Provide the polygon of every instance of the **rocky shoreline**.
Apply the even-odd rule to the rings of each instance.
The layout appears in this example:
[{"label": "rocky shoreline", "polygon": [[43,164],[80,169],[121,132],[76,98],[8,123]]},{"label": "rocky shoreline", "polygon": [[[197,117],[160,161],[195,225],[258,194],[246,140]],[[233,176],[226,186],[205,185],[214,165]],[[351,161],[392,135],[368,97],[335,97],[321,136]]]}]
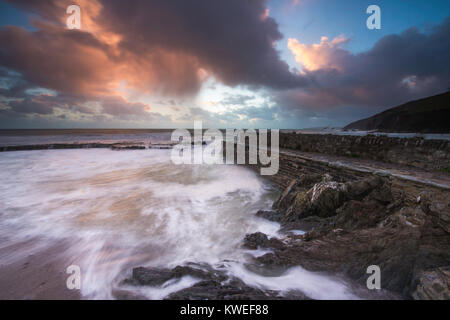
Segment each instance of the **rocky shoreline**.
[{"label": "rocky shoreline", "polygon": [[[338,275],[350,281],[362,297],[370,299],[385,298],[416,299],[450,299],[450,225],[449,178],[447,174],[413,167],[361,159],[346,159],[326,154],[320,155],[301,152],[284,148],[280,153],[280,169],[278,174],[267,178],[280,187],[281,193],[270,211],[259,211],[256,216],[278,222],[284,235],[282,239],[272,238],[260,233],[247,235],[241,246],[251,250],[264,249],[270,252],[253,259],[245,268],[259,274],[281,274],[290,268],[300,266],[310,271]],[[240,279],[230,278],[225,287],[221,285],[222,278],[210,278],[215,271],[199,268],[207,274],[200,277],[201,281],[192,287],[173,294],[167,298],[214,299],[231,299],[235,298],[260,299],[264,296],[270,299],[282,298],[303,299],[311,298],[300,292],[294,292],[283,296],[278,292],[259,292],[246,285]],[[372,265],[380,266],[382,294],[366,290],[367,268]],[[133,274],[131,281],[139,285],[147,285]],[[246,165],[258,171],[258,165]],[[154,278],[160,277],[159,272],[154,272]],[[305,234],[298,234],[297,230],[304,230]]]},{"label": "rocky shoreline", "polygon": [[[270,238],[262,233],[248,234],[242,242],[242,248],[250,250],[267,250],[266,254],[252,258],[245,266],[248,270],[260,275],[278,276],[293,267],[300,266],[307,270],[335,275],[347,280],[359,297],[370,299],[450,299],[450,215],[449,174],[409,167],[399,167],[394,164],[368,162],[363,159],[350,159],[346,165],[340,158],[333,159],[330,155],[318,155],[292,150],[280,152],[280,173],[270,177],[271,181],[280,187],[280,197],[274,202],[272,210],[254,213],[259,217],[280,223],[283,238]],[[122,286],[158,286],[188,276],[198,280],[194,285],[170,294],[166,299],[312,299],[300,291],[285,293],[252,287],[239,278],[229,275],[224,267],[193,264],[189,264],[169,269],[138,267],[133,269],[130,276],[122,281]],[[95,148],[109,148],[113,150],[160,148],[172,148],[170,144],[123,143],[81,143],[1,147],[0,151]],[[366,290],[367,266],[378,265],[381,271],[381,292]],[[144,298],[131,291],[119,289],[113,294],[120,299],[135,299]]]},{"label": "rocky shoreline", "polygon": [[[420,299],[450,299],[450,220],[448,194],[444,192],[419,191],[415,197],[394,185],[389,177],[377,175],[345,182],[338,182],[327,174],[321,176],[313,174],[292,181],[274,204],[272,211],[259,211],[257,215],[280,223],[286,235],[283,239],[271,238],[262,233],[248,234],[241,245],[249,250],[270,249],[269,253],[255,258],[246,266],[249,270],[262,274],[279,274],[291,267],[300,266],[308,270],[342,275],[353,282],[363,296],[367,298],[378,298],[377,293],[364,289],[368,277],[367,266],[378,265],[381,270],[381,287],[384,293],[383,298]],[[237,278],[229,278],[219,270],[204,266],[178,266],[171,270],[139,267],[134,269],[131,278],[124,283],[141,286],[150,285],[161,285],[167,281],[189,275],[200,280],[196,285],[169,295],[169,299],[310,299],[300,291],[283,295],[275,291],[265,291],[248,286]],[[288,231],[299,229],[307,231],[302,236]]]},{"label": "rocky shoreline", "polygon": [[[378,265],[381,270],[381,288],[399,294],[404,298],[427,299],[449,299],[450,269],[450,219],[448,198],[445,193],[421,191],[416,199],[410,199],[407,193],[392,186],[390,178],[377,176],[343,183],[336,182],[329,176],[325,174],[320,182],[312,183],[315,177],[311,177],[306,181],[295,181],[289,191],[284,193],[274,205],[274,212],[270,214],[271,218],[280,221],[287,230],[294,228],[308,230],[306,234],[293,238],[288,242],[270,244],[270,240],[261,236],[257,237],[259,245],[272,247],[273,252],[256,259],[259,263],[271,267],[300,265],[309,270],[341,273],[363,285],[367,278],[366,268],[371,265]],[[253,236],[246,239],[253,245]],[[268,216],[268,212],[261,215]]]}]

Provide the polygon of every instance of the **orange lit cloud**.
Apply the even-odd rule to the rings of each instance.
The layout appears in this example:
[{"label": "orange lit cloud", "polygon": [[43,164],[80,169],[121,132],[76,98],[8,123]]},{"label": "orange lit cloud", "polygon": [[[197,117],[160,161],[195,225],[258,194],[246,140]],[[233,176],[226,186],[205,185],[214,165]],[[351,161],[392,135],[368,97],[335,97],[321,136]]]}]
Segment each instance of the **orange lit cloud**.
[{"label": "orange lit cloud", "polygon": [[265,20],[269,17],[270,11],[268,8],[266,8],[263,14],[260,16],[261,20]]},{"label": "orange lit cloud", "polygon": [[342,49],[341,50],[341,45],[347,42],[349,40],[342,35],[335,38],[330,42],[327,36],[323,36],[319,44],[313,44],[309,45],[300,43],[297,39],[290,38],[288,41],[288,47],[294,55],[297,62],[299,62],[306,70],[311,71],[322,69],[334,69],[341,70],[341,66],[344,59],[348,56],[348,52]]},{"label": "orange lit cloud", "polygon": [[[186,0],[174,0],[169,3],[156,1],[136,1],[131,5],[121,1],[83,0],[76,1],[81,9],[81,30],[69,30],[65,27],[67,6],[74,3],[69,0],[50,0],[46,1],[28,0],[15,0],[13,4],[34,14],[32,24],[37,30],[31,31],[16,27],[0,28],[0,41],[7,44],[4,54],[0,54],[0,63],[22,73],[30,81],[41,87],[63,92],[90,95],[119,94],[118,88],[125,86],[146,94],[165,95],[191,95],[197,93],[203,83],[210,75],[228,85],[263,85],[276,88],[297,87],[304,80],[290,72],[288,65],[280,59],[273,44],[282,37],[275,22],[270,17],[264,0],[257,0],[247,3],[229,0],[219,13],[212,2],[196,1],[196,6],[187,5]],[[212,29],[217,36],[211,36]]]}]

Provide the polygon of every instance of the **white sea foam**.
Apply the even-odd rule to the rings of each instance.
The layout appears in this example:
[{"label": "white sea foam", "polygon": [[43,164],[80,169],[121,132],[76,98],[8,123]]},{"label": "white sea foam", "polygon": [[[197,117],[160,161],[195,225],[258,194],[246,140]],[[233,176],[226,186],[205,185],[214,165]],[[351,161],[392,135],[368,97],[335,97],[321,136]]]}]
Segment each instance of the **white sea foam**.
[{"label": "white sea foam", "polygon": [[308,271],[300,267],[295,267],[288,270],[280,276],[275,276],[271,277],[259,275],[248,270],[241,264],[232,263],[229,267],[229,271],[232,275],[240,278],[248,285],[263,289],[280,291],[282,294],[293,291],[299,291],[314,299],[325,299],[329,300],[350,299],[358,299],[343,282],[321,274]]},{"label": "white sea foam", "polygon": [[306,232],[302,230],[289,230],[289,234],[290,233],[297,236],[300,235],[304,235]]},{"label": "white sea foam", "polygon": [[137,287],[125,286],[124,288],[134,292],[149,299],[155,300],[159,300],[163,299],[173,293],[190,287],[194,285],[200,281],[200,280],[190,276],[185,276],[179,279],[172,279],[168,281],[159,287],[145,286]]},{"label": "white sea foam", "polygon": [[[260,231],[277,238],[280,225],[254,216],[257,210],[268,209],[277,193],[251,170],[240,166],[220,165],[216,166],[200,165],[176,166],[170,162],[170,150],[151,150],[115,151],[100,149],[84,150],[53,150],[0,153],[0,168],[2,172],[2,182],[0,186],[0,235],[5,239],[0,245],[1,249],[31,240],[24,249],[12,251],[2,257],[2,264],[7,265],[30,254],[39,252],[56,243],[70,243],[69,248],[60,254],[62,260],[81,266],[82,276],[82,295],[87,298],[114,298],[113,293],[134,266],[154,266],[170,268],[188,262],[208,263],[215,265],[226,259],[240,262],[232,271],[251,285],[284,290],[293,289],[286,284],[301,274],[304,284],[296,287],[317,297],[337,297],[344,298],[348,296],[343,287],[327,278],[296,269],[284,277],[271,279],[245,273],[240,265],[248,254],[240,248],[241,240],[249,233]],[[198,280],[186,277],[157,288],[135,288],[136,292],[152,299],[160,299],[173,292],[193,285]],[[331,284],[335,290],[326,289]]]}]

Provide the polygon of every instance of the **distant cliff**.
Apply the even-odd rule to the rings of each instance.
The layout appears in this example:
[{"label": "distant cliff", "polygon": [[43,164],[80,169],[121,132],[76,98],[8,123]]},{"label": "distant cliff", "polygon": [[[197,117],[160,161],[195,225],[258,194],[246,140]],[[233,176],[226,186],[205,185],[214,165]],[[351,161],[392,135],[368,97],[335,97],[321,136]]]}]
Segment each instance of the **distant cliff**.
[{"label": "distant cliff", "polygon": [[450,133],[450,91],[442,94],[437,95],[414,101],[411,101],[399,106],[387,110],[371,117],[354,122],[346,126],[344,129],[371,130],[375,130],[385,132],[410,132],[433,133]]}]

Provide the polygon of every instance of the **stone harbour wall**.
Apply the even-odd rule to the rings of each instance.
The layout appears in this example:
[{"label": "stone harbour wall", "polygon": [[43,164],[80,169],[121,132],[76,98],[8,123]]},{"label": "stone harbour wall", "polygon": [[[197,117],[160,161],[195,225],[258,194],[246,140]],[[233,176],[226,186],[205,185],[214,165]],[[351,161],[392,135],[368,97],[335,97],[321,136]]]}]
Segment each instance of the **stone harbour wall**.
[{"label": "stone harbour wall", "polygon": [[444,140],[429,140],[418,137],[412,138],[396,138],[392,137],[371,135],[361,136],[349,136],[325,134],[310,134],[280,133],[280,148],[333,155],[376,160],[391,163],[405,165],[432,170],[442,170],[450,167],[450,141]]}]

